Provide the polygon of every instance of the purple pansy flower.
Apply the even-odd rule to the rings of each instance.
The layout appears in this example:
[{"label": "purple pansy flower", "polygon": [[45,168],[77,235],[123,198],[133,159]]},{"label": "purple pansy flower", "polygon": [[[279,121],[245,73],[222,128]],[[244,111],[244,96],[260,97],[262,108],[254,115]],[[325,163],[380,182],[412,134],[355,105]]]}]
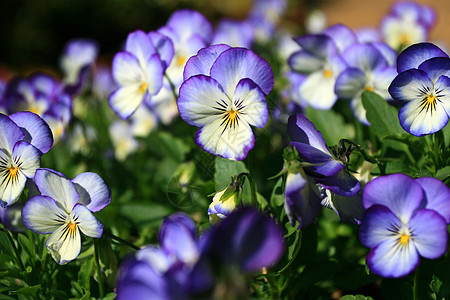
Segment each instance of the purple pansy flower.
[{"label": "purple pansy flower", "polygon": [[51,234],[46,241],[46,245],[55,261],[61,265],[77,258],[81,248],[81,238],[80,231],[89,237],[100,238],[103,232],[103,226],[91,213],[99,211],[109,204],[111,199],[111,191],[102,179],[95,173],[85,172],[70,180],[64,174],[48,169],[38,169],[34,177],[35,183],[41,195],[34,196],[27,201],[22,210],[22,217],[24,225],[29,229],[40,234]]},{"label": "purple pansy flower", "polygon": [[201,51],[187,62],[184,74],[185,81],[180,89],[180,94],[177,102],[181,118],[190,125],[200,127],[196,135],[196,142],[207,152],[230,159],[242,160],[246,157],[248,152],[254,145],[254,137],[250,125],[260,128],[264,127],[268,120],[268,109],[265,97],[271,90],[274,82],[273,72],[269,64],[263,59],[248,49],[242,48],[231,48],[226,45],[214,45]]},{"label": "purple pansy flower", "polygon": [[450,206],[450,189],[438,179],[432,178],[423,178],[415,179],[403,174],[393,174],[376,178],[367,184],[363,191],[363,203],[366,210],[361,221],[360,232],[360,238],[363,245],[371,249],[367,257],[367,263],[371,271],[384,277],[402,277],[412,272],[419,263],[419,255],[428,259],[435,259],[441,256],[446,252],[448,239],[447,226],[450,214],[448,208],[442,211],[437,209]]},{"label": "purple pansy flower", "polygon": [[430,43],[420,43],[411,46],[404,50],[399,56],[397,62],[397,68],[399,73],[394,79],[389,87],[389,92],[394,99],[406,103],[399,111],[399,115],[400,125],[408,132],[416,136],[421,136],[434,133],[440,130],[448,123],[450,112],[450,57],[438,47]]},{"label": "purple pansy flower", "polygon": [[321,133],[315,128],[314,124],[301,114],[297,114],[290,117],[288,123],[289,134],[292,140],[290,144],[296,148],[302,160],[313,165],[304,168],[307,175],[312,176],[319,185],[337,194],[344,196],[352,196],[358,193],[360,187],[360,183],[347,173],[342,162],[333,157],[326,145]]},{"label": "purple pansy flower", "polygon": [[226,19],[221,19],[218,24],[211,44],[225,44],[229,45],[233,47],[239,47],[250,48],[254,40],[254,30],[250,22],[246,21],[238,21]]},{"label": "purple pansy flower", "polygon": [[384,55],[379,51],[377,47],[371,44],[362,44],[358,43],[351,46],[344,51],[342,55],[348,66],[336,79],[335,91],[339,98],[346,99],[351,99],[351,106],[354,114],[359,121],[369,126],[366,116],[366,112],[362,103],[362,94],[365,90],[374,91],[387,100],[391,99],[388,91],[388,87],[392,80],[397,74],[395,67],[390,66]]},{"label": "purple pansy flower", "polygon": [[46,153],[52,147],[53,139],[49,126],[36,114],[29,112],[19,112],[8,116],[0,114],[0,200],[3,207],[8,206],[16,202],[23,190],[27,179],[33,178],[36,169],[40,167],[40,159],[43,153]]},{"label": "purple pansy flower", "polygon": [[109,97],[109,103],[111,107],[121,119],[128,119],[148,96],[157,94],[162,86],[165,67],[158,52],[149,35],[140,30],[136,30],[128,35],[126,43],[125,50],[116,54],[112,63],[112,70],[113,76],[119,87]]}]

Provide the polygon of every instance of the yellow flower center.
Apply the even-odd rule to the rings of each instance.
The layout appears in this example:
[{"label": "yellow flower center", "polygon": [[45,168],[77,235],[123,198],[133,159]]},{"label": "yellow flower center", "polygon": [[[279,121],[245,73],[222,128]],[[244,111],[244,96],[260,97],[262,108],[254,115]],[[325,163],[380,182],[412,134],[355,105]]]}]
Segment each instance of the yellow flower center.
[{"label": "yellow flower center", "polygon": [[13,178],[14,180],[17,177],[19,168],[17,167],[9,167],[8,169],[8,173],[9,177]]},{"label": "yellow flower center", "polygon": [[238,124],[239,118],[238,114],[238,110],[232,110],[226,111],[223,117],[224,121],[221,123],[226,125],[224,126],[227,127],[229,126],[231,129],[232,125],[234,128]]},{"label": "yellow flower center", "polygon": [[427,111],[430,109],[436,110],[436,103],[438,100],[437,96],[432,94],[433,95],[429,95],[430,94],[426,95],[422,100],[420,106],[421,110],[426,109]]},{"label": "yellow flower center", "polygon": [[324,76],[327,78],[331,78],[332,76],[332,71],[327,69],[324,71]]},{"label": "yellow flower center", "polygon": [[365,90],[372,92],[374,91],[374,88],[372,87],[366,87]]},{"label": "yellow flower center", "polygon": [[411,44],[411,39],[409,34],[407,33],[402,33],[399,39],[400,40],[400,44],[404,46],[407,46]]},{"label": "yellow flower center", "polygon": [[179,55],[176,62],[177,66],[181,67],[184,66],[187,60],[186,57],[181,55],[180,57]]},{"label": "yellow flower center", "polygon": [[400,237],[400,242],[402,245],[406,245],[408,242],[410,238],[410,235],[404,234],[403,233]]},{"label": "yellow flower center", "polygon": [[143,82],[145,83],[143,83],[140,85],[139,90],[140,93],[144,93],[146,90],[148,85],[146,84],[148,83]]},{"label": "yellow flower center", "polygon": [[75,223],[69,222],[67,226],[68,230],[72,233],[74,233],[76,229],[77,224]]}]

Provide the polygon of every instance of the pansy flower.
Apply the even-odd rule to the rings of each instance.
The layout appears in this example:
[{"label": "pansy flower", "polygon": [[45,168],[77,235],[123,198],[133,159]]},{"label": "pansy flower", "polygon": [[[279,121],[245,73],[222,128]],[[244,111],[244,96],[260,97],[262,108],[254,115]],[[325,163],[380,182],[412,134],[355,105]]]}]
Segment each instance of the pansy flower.
[{"label": "pansy flower", "polygon": [[100,210],[110,203],[111,193],[109,188],[97,174],[88,172],[82,173],[70,181],[63,173],[48,169],[38,169],[34,177],[35,183],[41,195],[34,196],[27,201],[22,210],[22,217],[24,225],[29,229],[40,234],[51,234],[46,241],[46,245],[55,261],[60,264],[64,264],[76,258],[81,250],[81,236],[80,231],[88,237],[101,238],[103,231],[103,225],[91,214]]},{"label": "pansy flower", "polygon": [[394,99],[406,104],[399,110],[399,117],[400,125],[408,132],[416,136],[421,136],[434,133],[440,130],[448,123],[450,112],[450,57],[438,47],[430,43],[420,43],[411,46],[404,50],[399,56],[397,62],[397,69],[399,73],[394,79],[389,87],[389,92]]},{"label": "pansy flower", "polygon": [[450,214],[448,208],[450,204],[450,189],[438,179],[432,178],[421,178],[415,179],[403,174],[394,174],[372,179],[363,190],[363,204],[366,210],[361,221],[360,232],[360,238],[363,245],[371,249],[367,257],[367,263],[370,270],[375,273],[384,277],[402,277],[412,272],[418,265],[420,256],[429,259],[435,259],[441,256],[446,252],[448,239],[447,226]]},{"label": "pansy flower", "polygon": [[40,167],[40,159],[43,153],[48,152],[53,143],[53,138],[49,126],[36,114],[29,112],[19,112],[8,116],[0,114],[0,200],[3,207],[8,206],[17,201],[25,186],[26,181],[34,176],[36,169]]},{"label": "pansy flower", "polygon": [[109,97],[109,104],[119,117],[126,119],[130,117],[143,102],[145,98],[158,93],[162,86],[164,71],[165,69],[160,56],[150,37],[142,31],[138,30],[129,34],[126,42],[125,51],[120,52],[115,55],[112,63],[112,74],[119,87]]},{"label": "pansy flower", "polygon": [[366,112],[362,103],[362,93],[367,90],[375,92],[387,100],[391,99],[388,91],[388,87],[392,80],[397,74],[395,67],[389,65],[388,61],[383,54],[375,45],[358,43],[351,46],[344,51],[342,56],[349,66],[336,79],[335,91],[339,98],[346,99],[351,99],[351,106],[354,114],[357,119],[364,124],[369,125],[366,116]]},{"label": "pansy flower", "polygon": [[260,128],[264,127],[268,120],[268,109],[265,97],[272,89],[274,79],[272,69],[266,61],[248,49],[242,48],[231,48],[226,45],[215,45],[208,48],[203,49],[188,61],[184,73],[185,80],[181,88],[177,103],[181,118],[190,125],[200,127],[195,138],[198,145],[207,152],[230,159],[242,160],[246,157],[248,152],[254,145],[254,137],[250,125]]},{"label": "pansy flower", "polygon": [[288,123],[288,128],[291,139],[291,145],[295,147],[301,159],[312,166],[304,167],[306,174],[314,178],[319,185],[337,194],[344,196],[352,196],[358,193],[360,189],[360,183],[346,171],[342,162],[333,157],[326,145],[321,133],[315,128],[314,124],[301,114],[297,114],[290,117]]}]

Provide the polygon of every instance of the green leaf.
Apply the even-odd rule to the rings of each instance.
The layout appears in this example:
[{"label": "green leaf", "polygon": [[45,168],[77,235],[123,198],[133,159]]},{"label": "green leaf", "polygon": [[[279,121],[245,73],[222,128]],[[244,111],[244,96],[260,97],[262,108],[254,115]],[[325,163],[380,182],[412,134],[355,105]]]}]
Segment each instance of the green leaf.
[{"label": "green leaf", "polygon": [[242,161],[234,161],[219,157],[216,157],[215,162],[215,169],[214,178],[216,191],[220,191],[227,187],[231,182],[231,177],[243,173],[248,172],[248,171],[245,165]]},{"label": "green leaf", "polygon": [[278,207],[283,205],[285,200],[285,196],[284,196],[282,187],[283,183],[283,179],[281,176],[275,185],[272,191],[270,202],[272,207]]},{"label": "green leaf", "polygon": [[129,203],[131,204],[124,204],[119,213],[123,216],[128,218],[137,224],[140,223],[147,223],[156,221],[160,221],[164,217],[170,214],[172,211],[166,206],[161,205],[153,203],[145,204]]},{"label": "green leaf", "polygon": [[400,125],[398,117],[398,113],[396,109],[388,104],[387,101],[377,94],[369,91],[365,91],[362,95],[362,99],[363,105],[366,110],[366,115],[367,119],[371,125],[370,127],[377,136],[382,140],[385,136],[394,135],[401,135],[405,133],[403,129]]},{"label": "green leaf", "polygon": [[32,259],[36,256],[34,246],[30,240],[24,235],[22,234],[18,234],[18,241],[22,249],[26,252],[30,259]]},{"label": "green leaf", "polygon": [[149,136],[147,143],[150,149],[150,150],[154,152],[162,157],[170,157],[177,161],[177,162],[181,162],[185,160],[185,156],[189,150],[189,147],[180,139],[175,137],[169,133],[165,131],[159,131]]},{"label": "green leaf", "polygon": [[11,256],[15,256],[14,253],[12,246],[9,239],[7,235],[4,231],[0,231],[0,251],[1,251]]},{"label": "green leaf", "polygon": [[35,296],[37,292],[40,288],[42,286],[38,285],[34,285],[36,286],[23,287],[15,291],[11,291],[10,294],[20,294],[32,296]]},{"label": "green leaf", "polygon": [[373,298],[372,297],[368,297],[361,295],[346,295],[342,297],[341,296],[340,300],[373,300]]},{"label": "green leaf", "polygon": [[332,110],[318,110],[308,107],[306,113],[309,120],[315,125],[316,129],[320,131],[327,145],[337,145],[342,138],[352,139],[355,135],[354,127],[350,124],[346,124],[343,116]]},{"label": "green leaf", "polygon": [[443,181],[449,177],[450,175],[450,166],[447,166],[437,171],[436,176],[439,179]]},{"label": "green leaf", "polygon": [[81,287],[85,290],[90,290],[90,278],[93,272],[94,268],[94,257],[91,257],[91,258],[84,261],[80,268],[80,270],[78,273],[78,283],[79,281]]}]

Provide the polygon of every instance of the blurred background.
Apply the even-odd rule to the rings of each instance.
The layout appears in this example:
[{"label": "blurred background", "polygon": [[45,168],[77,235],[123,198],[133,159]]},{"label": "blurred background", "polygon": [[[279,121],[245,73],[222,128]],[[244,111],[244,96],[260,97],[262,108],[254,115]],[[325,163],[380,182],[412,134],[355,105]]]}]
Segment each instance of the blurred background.
[{"label": "blurred background", "polygon": [[[128,33],[137,29],[147,31],[154,30],[165,24],[172,12],[181,8],[192,8],[201,12],[214,24],[223,17],[243,20],[251,6],[253,0],[92,0],[82,0],[34,1],[19,0],[15,1],[0,1],[0,79],[7,81],[14,75],[25,75],[37,70],[43,70],[58,75],[58,60],[66,42],[74,38],[90,38],[98,41],[100,48],[100,60],[109,63],[113,55],[119,50]],[[282,20],[282,26],[286,26],[293,34],[301,35],[306,18],[311,12],[319,10],[324,13],[327,25],[342,23],[354,29],[369,26],[379,26],[381,20],[395,1],[391,0],[288,0],[287,16]],[[450,37],[447,30],[450,26],[450,21],[447,17],[450,12],[450,0],[420,0],[416,2],[427,4],[434,8],[438,16],[438,20],[431,32],[430,40],[449,45]]]}]

